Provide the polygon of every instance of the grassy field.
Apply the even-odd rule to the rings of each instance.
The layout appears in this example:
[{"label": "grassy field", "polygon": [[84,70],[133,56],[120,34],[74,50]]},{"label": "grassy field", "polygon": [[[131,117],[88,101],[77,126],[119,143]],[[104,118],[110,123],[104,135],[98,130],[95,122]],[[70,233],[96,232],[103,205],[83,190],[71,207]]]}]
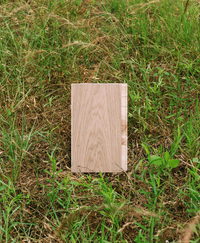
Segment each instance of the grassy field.
[{"label": "grassy field", "polygon": [[[197,0],[190,1],[158,0],[151,1],[139,0],[20,0],[0,0],[0,11],[0,242],[42,242],[68,242],[123,243],[128,242],[145,243],[200,242],[200,167],[199,155],[200,151],[200,106],[199,102],[200,88],[200,6]],[[79,174],[71,172],[71,83],[97,83],[128,83],[128,171],[116,174],[108,173]]]}]

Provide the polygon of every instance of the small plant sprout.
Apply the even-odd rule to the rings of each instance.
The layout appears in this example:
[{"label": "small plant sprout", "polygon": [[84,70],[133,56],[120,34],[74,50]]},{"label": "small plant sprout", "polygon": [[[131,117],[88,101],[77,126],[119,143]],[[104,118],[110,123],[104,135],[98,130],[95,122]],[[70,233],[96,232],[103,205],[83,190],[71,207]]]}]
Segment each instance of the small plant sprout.
[{"label": "small plant sprout", "polygon": [[164,158],[159,157],[161,156],[155,155],[151,155],[149,156],[149,160],[150,164],[153,164],[159,166],[164,165],[168,168],[175,168],[179,165],[180,161],[181,160],[175,159],[170,159],[170,156],[168,151],[167,150],[164,154]]}]

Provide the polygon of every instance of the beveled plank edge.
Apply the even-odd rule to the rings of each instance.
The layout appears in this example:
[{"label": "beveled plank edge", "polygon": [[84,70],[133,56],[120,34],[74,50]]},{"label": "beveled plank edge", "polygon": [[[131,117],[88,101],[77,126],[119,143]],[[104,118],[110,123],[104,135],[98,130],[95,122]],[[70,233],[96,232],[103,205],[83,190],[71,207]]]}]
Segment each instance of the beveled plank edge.
[{"label": "beveled plank edge", "polygon": [[122,134],[122,141],[121,147],[122,145],[121,155],[122,165],[122,169],[126,171],[127,169],[127,84],[121,84],[121,116]]}]

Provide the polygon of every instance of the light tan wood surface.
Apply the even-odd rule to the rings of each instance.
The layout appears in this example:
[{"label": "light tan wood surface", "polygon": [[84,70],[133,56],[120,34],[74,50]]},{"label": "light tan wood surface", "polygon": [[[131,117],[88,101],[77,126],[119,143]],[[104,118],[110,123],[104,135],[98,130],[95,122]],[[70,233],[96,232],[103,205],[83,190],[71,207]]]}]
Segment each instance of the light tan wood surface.
[{"label": "light tan wood surface", "polygon": [[100,83],[85,83],[83,84],[72,84],[71,87],[71,165],[71,172],[120,172],[123,170],[127,171],[127,84],[120,84],[114,83],[110,84]]}]

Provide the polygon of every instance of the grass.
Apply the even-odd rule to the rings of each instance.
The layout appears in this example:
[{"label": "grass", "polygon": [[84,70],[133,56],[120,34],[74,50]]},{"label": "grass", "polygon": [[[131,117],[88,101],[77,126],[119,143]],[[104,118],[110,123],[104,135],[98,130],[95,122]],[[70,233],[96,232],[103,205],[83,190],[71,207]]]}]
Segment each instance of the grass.
[{"label": "grass", "polygon": [[[2,0],[0,8],[0,136],[0,242],[131,242],[157,242],[200,242],[199,220],[200,182],[199,142],[200,126],[199,118],[200,110],[199,98],[200,86],[200,45],[199,4],[197,0],[191,1],[157,0],[153,1],[137,0],[106,0],[102,1],[92,0],[30,0],[24,1]],[[71,173],[71,109],[71,83],[128,83],[128,171],[116,174],[108,173],[81,174]],[[171,159],[180,160],[179,165],[175,168],[150,163],[149,156],[163,156],[167,150]],[[192,228],[187,225],[192,222]]]}]

